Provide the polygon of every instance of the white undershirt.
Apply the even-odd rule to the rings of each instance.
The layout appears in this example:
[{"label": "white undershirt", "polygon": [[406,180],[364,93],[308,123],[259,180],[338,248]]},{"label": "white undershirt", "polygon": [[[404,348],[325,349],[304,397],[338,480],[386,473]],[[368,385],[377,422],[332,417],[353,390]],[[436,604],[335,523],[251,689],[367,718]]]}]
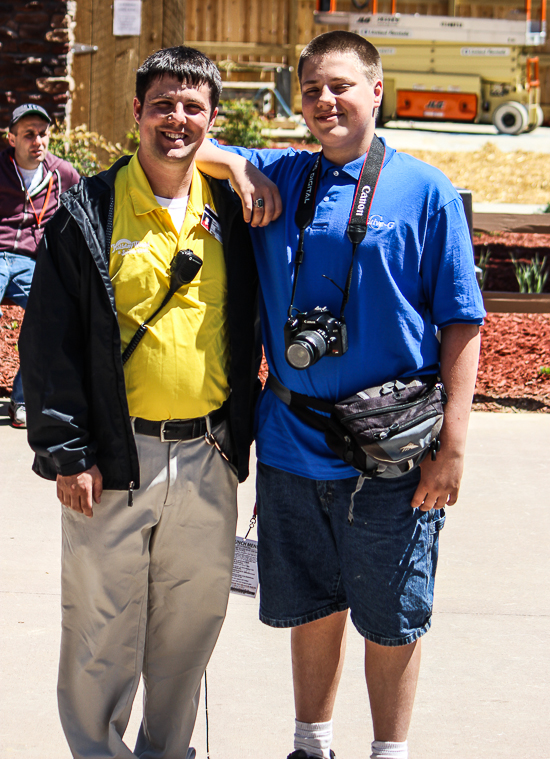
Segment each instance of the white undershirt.
[{"label": "white undershirt", "polygon": [[165,198],[154,195],[158,203],[169,211],[174,226],[178,233],[180,233],[185,219],[189,198],[189,195],[181,198]]},{"label": "white undershirt", "polygon": [[18,164],[18,169],[24,182],[26,189],[30,193],[39,185],[42,180],[43,174],[43,168],[42,164],[39,164],[38,168],[29,170],[21,168]]}]

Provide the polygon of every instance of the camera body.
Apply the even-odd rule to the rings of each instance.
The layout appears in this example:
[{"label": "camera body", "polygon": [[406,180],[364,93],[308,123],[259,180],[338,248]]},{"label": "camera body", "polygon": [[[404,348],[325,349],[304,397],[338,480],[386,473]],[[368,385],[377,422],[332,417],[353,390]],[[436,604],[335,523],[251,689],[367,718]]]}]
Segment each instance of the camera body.
[{"label": "camera body", "polygon": [[301,370],[310,367],[326,355],[335,357],[343,355],[348,350],[347,328],[344,318],[336,319],[327,307],[316,307],[308,312],[301,312],[288,319],[284,326],[285,354],[286,360],[293,368]]}]

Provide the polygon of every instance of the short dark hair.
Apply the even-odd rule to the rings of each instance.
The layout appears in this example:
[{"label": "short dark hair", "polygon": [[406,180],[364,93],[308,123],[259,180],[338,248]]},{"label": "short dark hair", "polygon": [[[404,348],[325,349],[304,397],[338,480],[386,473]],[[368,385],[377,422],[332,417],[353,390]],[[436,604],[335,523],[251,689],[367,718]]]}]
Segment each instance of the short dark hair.
[{"label": "short dark hair", "polygon": [[341,30],[336,30],[319,35],[309,42],[302,52],[298,64],[298,77],[301,83],[304,63],[313,56],[323,56],[333,53],[343,54],[348,53],[354,54],[358,59],[364,70],[365,75],[371,83],[383,78],[381,59],[377,49],[369,41],[357,34]]},{"label": "short dark hair", "polygon": [[141,104],[143,104],[146,93],[154,80],[167,76],[176,77],[181,83],[185,82],[197,87],[203,84],[209,85],[212,113],[218,105],[222,87],[222,82],[220,74],[216,66],[208,57],[198,50],[184,46],[178,46],[160,50],[148,57],[138,69],[136,75],[136,97]]}]

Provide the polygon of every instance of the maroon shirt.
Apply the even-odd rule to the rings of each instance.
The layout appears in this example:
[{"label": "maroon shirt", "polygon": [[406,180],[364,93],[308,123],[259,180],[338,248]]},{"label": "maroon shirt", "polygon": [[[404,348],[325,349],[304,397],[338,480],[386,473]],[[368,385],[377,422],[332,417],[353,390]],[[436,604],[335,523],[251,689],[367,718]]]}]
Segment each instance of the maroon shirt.
[{"label": "maroon shirt", "polygon": [[59,206],[60,195],[79,181],[80,177],[70,163],[56,157],[48,152],[43,163],[43,177],[41,183],[31,194],[36,213],[40,217],[46,199],[50,177],[53,176],[53,182],[48,204],[39,227],[25,188],[20,179],[11,160],[15,155],[12,147],[0,153],[0,252],[8,252],[35,258],[38,245],[42,237],[45,223],[51,218]]}]

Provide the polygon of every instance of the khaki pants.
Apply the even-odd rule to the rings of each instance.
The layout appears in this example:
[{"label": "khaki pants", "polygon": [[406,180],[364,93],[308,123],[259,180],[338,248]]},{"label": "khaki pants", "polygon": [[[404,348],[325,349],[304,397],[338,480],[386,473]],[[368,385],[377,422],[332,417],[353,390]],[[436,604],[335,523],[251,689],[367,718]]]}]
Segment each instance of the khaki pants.
[{"label": "khaki pants", "polygon": [[[58,696],[61,721],[73,756],[79,759],[185,759],[196,717],[201,679],[221,629],[226,610],[231,578],[237,510],[236,501],[237,477],[219,453],[202,439],[165,444],[154,438],[136,434],[142,486],[134,495],[133,507],[127,507],[127,492],[105,491],[92,519],[63,507],[62,594],[62,633]],[[122,741],[141,674],[144,682],[144,715],[134,754]],[[225,423],[213,431],[222,443],[227,432]]]}]

